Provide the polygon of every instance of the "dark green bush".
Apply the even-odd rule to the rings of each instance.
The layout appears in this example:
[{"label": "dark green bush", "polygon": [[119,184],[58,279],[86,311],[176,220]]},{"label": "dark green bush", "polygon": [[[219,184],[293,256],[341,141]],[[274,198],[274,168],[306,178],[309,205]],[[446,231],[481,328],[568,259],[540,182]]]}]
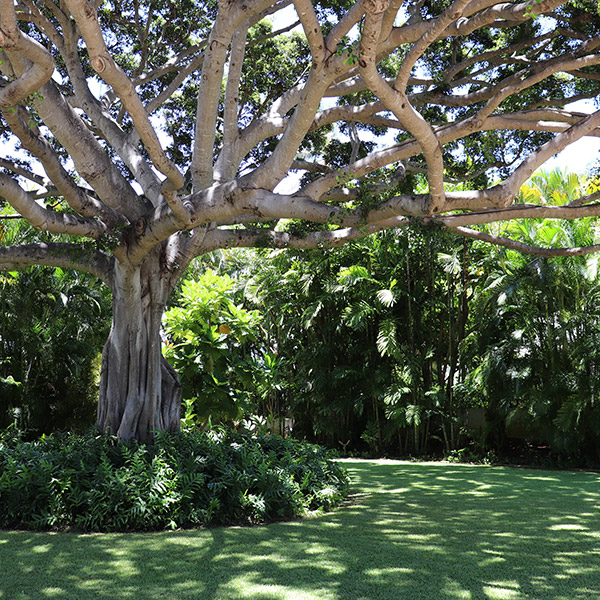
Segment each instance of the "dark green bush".
[{"label": "dark green bush", "polygon": [[0,433],[0,528],[57,529],[72,528],[83,531],[127,531],[229,524],[251,524],[294,517],[316,509],[332,507],[343,497],[347,488],[347,475],[341,466],[328,460],[326,450],[317,446],[269,435],[255,436],[228,431],[188,432],[175,435],[159,435],[153,445],[125,443],[91,433],[84,435],[66,434],[46,436],[32,442],[24,442],[11,429]]}]

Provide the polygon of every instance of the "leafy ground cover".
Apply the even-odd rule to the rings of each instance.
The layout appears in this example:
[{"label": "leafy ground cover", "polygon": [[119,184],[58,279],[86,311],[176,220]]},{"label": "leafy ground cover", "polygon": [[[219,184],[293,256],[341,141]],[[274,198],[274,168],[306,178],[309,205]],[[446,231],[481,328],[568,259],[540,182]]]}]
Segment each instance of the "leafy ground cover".
[{"label": "leafy ground cover", "polygon": [[84,435],[68,434],[45,436],[31,442],[24,442],[12,431],[0,432],[0,528],[97,532],[141,531],[238,524],[248,525],[296,517],[337,504],[345,495],[348,483],[346,474],[339,464],[329,460],[327,451],[322,447],[274,435],[253,435],[225,429],[189,431],[174,435],[159,434],[151,446],[133,441],[126,443],[90,432]]},{"label": "leafy ground cover", "polygon": [[257,527],[218,528],[157,533],[76,535],[63,533],[0,532],[0,596],[1,600],[88,599],[317,600],[439,600],[454,599],[485,600],[498,599],[579,600],[600,598],[600,474],[587,472],[564,472],[453,464],[370,460],[345,462],[353,480],[352,493],[346,504],[335,511],[312,518]]}]

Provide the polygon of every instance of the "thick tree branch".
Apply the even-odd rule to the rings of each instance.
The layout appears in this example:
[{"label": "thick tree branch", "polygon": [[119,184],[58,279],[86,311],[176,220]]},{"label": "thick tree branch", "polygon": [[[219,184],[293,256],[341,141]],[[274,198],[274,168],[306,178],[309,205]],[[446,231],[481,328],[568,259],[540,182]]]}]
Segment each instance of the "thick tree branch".
[{"label": "thick tree branch", "polygon": [[54,60],[48,51],[36,41],[20,31],[17,24],[13,0],[0,0],[0,47],[10,59],[17,79],[0,88],[0,111],[12,107],[28,96],[39,91],[44,84],[49,81],[54,70]]},{"label": "thick tree branch", "polygon": [[447,28],[451,21],[459,17],[470,0],[456,0],[440,17],[435,20],[424,34],[412,47],[399,70],[393,88],[391,88],[377,70],[376,65],[380,31],[387,3],[376,3],[368,6],[360,46],[359,64],[363,78],[369,87],[394,114],[407,131],[413,135],[421,147],[428,166],[428,174],[431,202],[431,212],[438,212],[443,207],[445,195],[443,180],[443,154],[442,147],[432,128],[427,122],[412,106],[405,91],[412,68],[427,48]]},{"label": "thick tree branch", "polygon": [[97,100],[90,91],[84,71],[78,55],[77,47],[78,37],[73,36],[73,39],[69,39],[68,50],[66,54],[65,61],[75,93],[75,100],[100,131],[102,136],[110,145],[116,149],[125,163],[142,187],[145,195],[150,199],[154,206],[158,206],[163,200],[160,179],[151,166],[134,145],[132,137],[122,130],[118,123],[113,119],[103,103]]},{"label": "thick tree branch", "polygon": [[307,249],[340,247],[351,241],[360,239],[384,229],[384,226],[365,226],[363,227],[339,229],[332,231],[310,232],[304,236],[292,234],[288,232],[279,232],[268,229],[213,229],[208,232],[199,250],[201,254],[220,248],[263,247]]},{"label": "thick tree branch", "polygon": [[441,222],[450,227],[480,225],[517,219],[563,219],[572,220],[585,217],[594,217],[600,215],[600,203],[580,206],[572,206],[568,205],[558,206],[516,205],[508,208],[433,217],[431,222]]},{"label": "thick tree branch", "polygon": [[404,0],[390,0],[389,5],[384,16],[382,23],[380,39],[384,40],[389,36],[393,28],[395,22],[400,10],[404,4]]},{"label": "thick tree branch", "polygon": [[93,274],[108,286],[112,288],[113,278],[114,259],[99,250],[91,250],[81,245],[62,243],[38,243],[36,244],[25,244],[17,246],[0,246],[0,270],[18,270],[37,265],[42,265],[51,267],[70,268]]},{"label": "thick tree branch", "polygon": [[327,36],[325,42],[328,52],[332,54],[336,53],[339,45],[343,38],[360,20],[363,16],[365,9],[365,4],[364,0],[357,0],[343,17],[332,29]]},{"label": "thick tree branch", "polygon": [[42,207],[33,199],[31,195],[21,188],[16,181],[7,175],[0,173],[0,197],[4,198],[7,202],[35,228],[57,234],[67,234],[97,239],[108,232],[108,228],[102,222],[65,213],[57,213]]},{"label": "thick tree branch", "polygon": [[589,55],[573,60],[565,60],[562,58],[539,64],[533,70],[533,74],[528,77],[524,77],[525,73],[524,71],[519,72],[495,86],[495,91],[486,104],[477,114],[474,118],[483,120],[492,114],[493,111],[507,98],[535,85],[555,73],[566,70],[575,65],[584,65],[586,66],[600,64],[600,57],[597,55]]},{"label": "thick tree branch", "polygon": [[42,120],[71,156],[78,172],[97,193],[104,203],[124,215],[133,222],[142,216],[147,210],[147,206],[143,200],[136,195],[130,184],[115,165],[80,117],[67,102],[51,80],[41,89],[41,97],[35,104]]},{"label": "thick tree branch", "polygon": [[404,59],[398,71],[394,87],[397,90],[403,90],[407,85],[410,74],[416,63],[428,47],[439,38],[444,31],[454,22],[461,18],[464,10],[469,4],[471,0],[455,0],[442,14],[431,22],[427,30],[413,45]]},{"label": "thick tree branch", "polygon": [[582,119],[565,131],[556,135],[553,139],[539,147],[536,151],[529,155],[501,185],[501,195],[506,195],[505,206],[513,200],[522,184],[533,175],[534,171],[554,155],[558,153],[574,142],[586,135],[600,126],[600,110]]},{"label": "thick tree branch", "polygon": [[44,177],[33,172],[25,168],[10,160],[0,158],[0,167],[10,171],[16,175],[18,175],[40,186],[46,186],[51,183]]},{"label": "thick tree branch", "polygon": [[321,31],[321,27],[314,9],[310,0],[293,0],[294,6],[298,15],[310,47],[313,63],[313,68],[324,60],[325,54],[325,42]]},{"label": "thick tree branch", "polygon": [[600,244],[583,247],[555,248],[547,248],[534,246],[507,238],[473,230],[468,228],[458,226],[449,228],[452,231],[462,236],[482,241],[530,255],[548,257],[569,257],[586,255],[600,251]]},{"label": "thick tree branch", "polygon": [[236,148],[238,144],[239,136],[238,118],[239,110],[239,89],[245,52],[248,23],[246,22],[237,29],[232,40],[224,102],[223,135],[222,150],[215,166],[215,181],[222,182],[232,179],[236,174],[238,165]]},{"label": "thick tree branch", "polygon": [[248,179],[249,186],[257,188],[272,189],[282,180],[296,156],[297,150],[307,132],[309,131],[316,113],[319,107],[322,95],[329,84],[328,73],[319,68],[312,69],[305,86],[302,88],[295,111],[289,122],[281,139],[270,156]]},{"label": "thick tree branch", "polygon": [[531,4],[526,2],[518,3],[501,3],[497,4],[493,1],[487,3],[488,7],[482,10],[473,11],[474,3],[469,7],[469,12],[472,16],[459,19],[449,27],[446,33],[452,36],[464,36],[482,27],[493,24],[500,25],[504,23],[509,24],[517,24],[529,20],[533,14],[535,16],[547,13],[565,4],[568,0],[544,0],[539,3],[535,2]]},{"label": "thick tree branch", "polygon": [[580,197],[568,203],[567,206],[573,207],[578,206],[582,206],[590,203],[600,199],[600,192],[596,192],[591,194]]},{"label": "thick tree branch", "polygon": [[[124,216],[107,206],[80,188],[72,179],[62,165],[60,160],[51,146],[45,139],[22,121],[18,112],[5,114],[5,118],[11,129],[19,138],[23,147],[30,152],[40,160],[48,177],[54,184],[59,193],[64,197],[69,206],[82,215],[89,217],[100,217],[110,228],[124,220]],[[48,182],[38,180],[38,184],[48,187]]]},{"label": "thick tree branch", "polygon": [[[28,8],[27,20],[33,23],[48,37],[62,54],[64,50],[63,39],[59,32],[52,22],[45,16],[31,0],[21,0],[22,4]],[[50,8],[54,15],[58,17],[60,23],[64,26],[67,22],[63,13],[54,5],[54,9]],[[18,16],[19,21],[25,17],[24,16],[21,12]],[[44,2],[45,7],[52,3]]]},{"label": "thick tree branch", "polygon": [[227,54],[227,50],[237,26],[234,15],[231,11],[220,11],[208,40],[203,62],[200,82],[198,91],[192,169],[193,190],[197,191],[210,187],[213,182],[213,160],[219,99],[221,94],[221,82],[223,77]]},{"label": "thick tree branch", "polygon": [[227,55],[227,50],[235,32],[241,24],[263,10],[272,3],[268,0],[253,0],[239,5],[222,3],[209,37],[205,53],[197,99],[196,120],[194,132],[193,159],[191,169],[194,192],[205,189],[213,185],[213,160],[215,148],[216,127],[222,82]]},{"label": "thick tree branch", "polygon": [[144,107],[130,79],[114,61],[110,55],[103,38],[95,12],[86,0],[65,0],[65,1],[81,30],[90,55],[90,64],[99,75],[115,90],[132,119],[136,129],[150,157],[157,169],[167,177],[167,181],[163,185],[164,191],[169,192],[179,189],[184,186],[184,178],[177,168],[166,156],[154,129],[148,118]]}]

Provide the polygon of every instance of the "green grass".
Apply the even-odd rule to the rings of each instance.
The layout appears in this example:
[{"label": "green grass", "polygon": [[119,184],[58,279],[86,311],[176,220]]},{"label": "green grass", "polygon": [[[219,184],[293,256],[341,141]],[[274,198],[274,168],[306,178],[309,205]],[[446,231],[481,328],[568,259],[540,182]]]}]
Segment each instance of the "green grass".
[{"label": "green grass", "polygon": [[545,471],[464,465],[383,461],[358,461],[346,463],[353,480],[353,494],[347,503],[336,511],[304,520],[250,528],[222,528],[166,533],[77,535],[65,533],[0,532],[0,596],[1,600],[85,599],[136,599],[369,600],[520,599],[553,600],[600,599],[600,475],[592,473]]}]

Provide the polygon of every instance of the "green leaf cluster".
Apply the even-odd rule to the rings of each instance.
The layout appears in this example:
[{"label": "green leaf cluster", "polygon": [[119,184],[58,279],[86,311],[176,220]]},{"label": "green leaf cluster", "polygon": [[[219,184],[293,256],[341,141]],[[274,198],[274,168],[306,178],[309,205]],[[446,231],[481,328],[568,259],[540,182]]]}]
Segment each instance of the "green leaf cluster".
[{"label": "green leaf cluster", "polygon": [[12,428],[0,433],[0,527],[46,530],[71,528],[83,531],[116,531],[149,530],[231,524],[251,524],[299,516],[311,511],[330,508],[342,499],[347,489],[347,475],[341,466],[330,461],[324,448],[271,435],[254,437],[231,430],[191,431],[175,435],[158,434],[153,445],[125,443],[90,432],[84,435],[69,434],[43,437],[31,442],[23,442]]},{"label": "green leaf cluster", "polygon": [[110,302],[107,292],[86,275],[68,271],[36,267],[18,272],[7,272],[0,274],[0,428],[15,423],[23,430],[38,434],[64,429],[83,430],[93,423],[96,410],[100,353],[109,328]]},{"label": "green leaf cluster", "polygon": [[197,424],[204,424],[208,422],[238,422],[254,408],[253,382],[257,368],[252,352],[258,337],[261,316],[257,310],[248,310],[235,300],[235,281],[227,275],[220,275],[209,269],[196,280],[189,279],[184,282],[179,295],[178,305],[168,310],[164,318],[164,326],[167,338],[164,350],[165,356],[179,373],[188,410]]}]

